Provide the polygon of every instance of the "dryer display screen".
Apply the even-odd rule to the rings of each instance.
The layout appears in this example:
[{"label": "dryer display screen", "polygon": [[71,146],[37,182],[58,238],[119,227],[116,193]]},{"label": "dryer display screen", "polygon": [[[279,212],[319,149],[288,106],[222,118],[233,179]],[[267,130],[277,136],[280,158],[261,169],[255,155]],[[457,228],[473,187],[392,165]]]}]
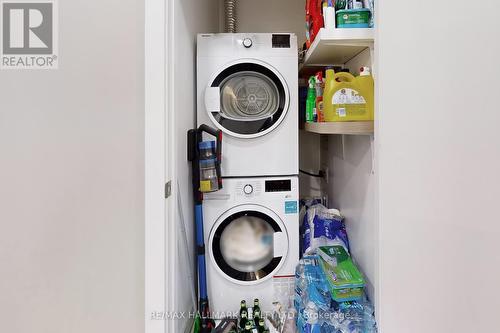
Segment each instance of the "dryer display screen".
[{"label": "dryer display screen", "polygon": [[272,47],[275,48],[290,48],[290,35],[288,34],[273,34],[272,37]]},{"label": "dryer display screen", "polygon": [[276,180],[266,181],[265,184],[265,192],[287,192],[291,191],[291,181],[290,179],[286,179],[284,180]]}]

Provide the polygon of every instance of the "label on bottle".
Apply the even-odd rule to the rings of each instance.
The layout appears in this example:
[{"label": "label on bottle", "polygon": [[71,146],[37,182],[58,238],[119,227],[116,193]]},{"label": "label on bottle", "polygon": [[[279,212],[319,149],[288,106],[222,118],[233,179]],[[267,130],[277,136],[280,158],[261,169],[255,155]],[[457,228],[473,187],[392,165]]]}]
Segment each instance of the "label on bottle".
[{"label": "label on bottle", "polygon": [[332,98],[332,103],[338,117],[358,116],[362,116],[366,114],[368,110],[367,109],[366,101],[363,96],[360,95],[358,91],[349,88],[345,88],[339,90],[335,92]]}]

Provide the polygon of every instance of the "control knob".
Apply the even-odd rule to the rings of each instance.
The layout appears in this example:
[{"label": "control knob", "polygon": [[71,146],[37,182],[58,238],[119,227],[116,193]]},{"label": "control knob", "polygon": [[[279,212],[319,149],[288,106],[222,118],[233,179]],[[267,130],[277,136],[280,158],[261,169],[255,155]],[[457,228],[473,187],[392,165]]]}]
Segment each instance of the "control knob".
[{"label": "control knob", "polygon": [[244,38],[243,41],[243,46],[246,48],[250,48],[252,45],[252,40],[249,38]]},{"label": "control knob", "polygon": [[253,191],[253,186],[249,184],[246,184],[243,189],[244,193],[247,195],[251,194]]}]

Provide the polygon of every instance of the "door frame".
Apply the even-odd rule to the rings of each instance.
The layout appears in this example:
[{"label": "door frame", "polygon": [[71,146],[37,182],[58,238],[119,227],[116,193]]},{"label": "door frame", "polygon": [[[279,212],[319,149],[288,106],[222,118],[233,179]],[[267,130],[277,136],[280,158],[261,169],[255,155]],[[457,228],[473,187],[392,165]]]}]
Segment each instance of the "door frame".
[{"label": "door frame", "polygon": [[175,210],[172,201],[172,196],[167,197],[167,183],[172,179],[173,165],[173,136],[175,132],[173,128],[172,116],[170,112],[172,99],[170,90],[173,64],[172,49],[171,44],[173,40],[170,35],[173,31],[171,18],[172,8],[171,1],[161,0],[151,0],[145,2],[145,103],[145,278],[145,297],[144,301],[145,317],[145,333],[163,333],[172,331],[173,321],[167,319],[168,309],[172,309],[174,296],[170,295],[173,288],[172,268],[175,252],[171,248],[175,246],[173,242],[168,241],[167,235],[172,235],[172,223],[166,223],[173,220],[172,216]]}]

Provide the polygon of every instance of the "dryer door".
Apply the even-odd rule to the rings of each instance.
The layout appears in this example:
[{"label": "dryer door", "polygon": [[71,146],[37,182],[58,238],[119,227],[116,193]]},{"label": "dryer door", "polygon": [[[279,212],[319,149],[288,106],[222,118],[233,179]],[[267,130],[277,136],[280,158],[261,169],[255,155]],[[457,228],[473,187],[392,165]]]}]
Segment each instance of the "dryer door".
[{"label": "dryer door", "polygon": [[288,236],[284,225],[280,218],[272,211],[262,206],[256,205],[243,205],[233,208],[222,215],[213,227],[210,233],[209,246],[211,260],[219,272],[227,279],[239,284],[256,284],[264,281],[276,274],[285,261],[288,250]]},{"label": "dryer door", "polygon": [[278,71],[265,63],[254,60],[246,60],[231,64],[217,74],[210,82],[205,92],[205,105],[210,118],[215,125],[225,132],[236,137],[245,138],[251,138],[265,135],[279,125],[286,115],[289,103],[289,90],[284,80]]}]

